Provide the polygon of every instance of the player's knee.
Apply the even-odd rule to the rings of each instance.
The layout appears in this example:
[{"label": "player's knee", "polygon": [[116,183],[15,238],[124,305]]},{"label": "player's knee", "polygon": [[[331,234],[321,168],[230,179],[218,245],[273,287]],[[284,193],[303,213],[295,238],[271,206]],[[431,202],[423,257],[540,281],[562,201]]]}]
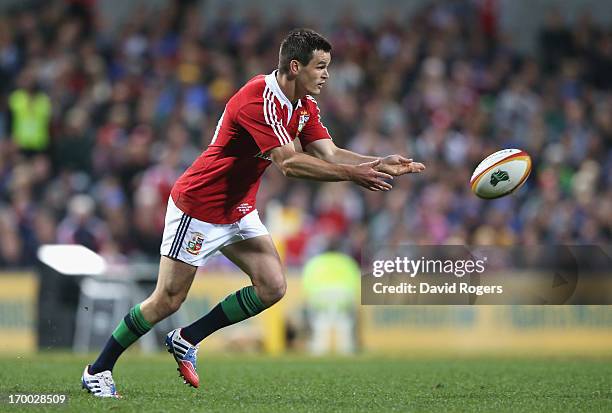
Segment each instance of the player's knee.
[{"label": "player's knee", "polygon": [[284,296],[286,292],[287,286],[285,281],[283,279],[283,282],[276,285],[272,288],[270,295],[272,303],[275,303],[281,300]]},{"label": "player's knee", "polygon": [[284,277],[276,281],[266,284],[260,291],[260,298],[263,304],[267,307],[272,305],[281,300],[284,296],[286,292],[287,286],[286,281]]},{"label": "player's knee", "polygon": [[178,296],[173,296],[169,297],[168,305],[168,309],[170,313],[171,314],[176,313],[174,312],[178,311],[182,304],[185,300],[185,297],[176,295]]},{"label": "player's knee", "polygon": [[167,295],[165,294],[159,297],[158,296],[155,303],[158,311],[163,318],[167,317],[178,311],[185,299],[185,297],[178,295]]}]

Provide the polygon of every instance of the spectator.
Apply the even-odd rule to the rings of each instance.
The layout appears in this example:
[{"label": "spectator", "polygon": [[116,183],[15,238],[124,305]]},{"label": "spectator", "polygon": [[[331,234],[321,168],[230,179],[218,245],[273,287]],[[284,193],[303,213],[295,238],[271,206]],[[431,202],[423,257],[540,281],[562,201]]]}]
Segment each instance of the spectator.
[{"label": "spectator", "polygon": [[15,144],[25,153],[33,153],[46,151],[49,147],[50,141],[49,129],[51,114],[51,102],[48,95],[41,90],[36,83],[34,68],[27,67],[21,74],[19,81],[19,88],[11,93],[9,97],[9,105],[12,125],[11,132]]},{"label": "spectator", "polygon": [[57,241],[60,243],[71,244],[81,244],[94,251],[100,251],[109,238],[108,230],[105,222],[101,220],[94,215],[95,209],[95,205],[93,200],[89,195],[74,195],[69,201],[68,214],[59,224]]}]

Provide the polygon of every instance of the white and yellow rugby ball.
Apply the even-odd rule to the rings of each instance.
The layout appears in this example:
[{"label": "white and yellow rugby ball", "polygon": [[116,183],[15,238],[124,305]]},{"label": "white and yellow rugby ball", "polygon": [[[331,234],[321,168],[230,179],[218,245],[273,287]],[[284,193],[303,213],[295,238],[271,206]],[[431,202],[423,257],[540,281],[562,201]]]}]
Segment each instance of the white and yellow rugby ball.
[{"label": "white and yellow rugby ball", "polygon": [[526,152],[519,149],[505,149],[494,153],[484,159],[476,168],[471,178],[470,182],[472,191],[479,197],[485,199],[492,199],[501,197],[511,193],[523,185],[530,173],[532,164],[530,156]]}]

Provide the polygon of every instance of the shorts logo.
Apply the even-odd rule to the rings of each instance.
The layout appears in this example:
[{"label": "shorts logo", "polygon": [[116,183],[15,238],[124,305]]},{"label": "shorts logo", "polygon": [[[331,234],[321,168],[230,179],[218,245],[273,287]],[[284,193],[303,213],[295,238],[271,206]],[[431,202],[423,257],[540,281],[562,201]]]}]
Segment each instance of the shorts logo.
[{"label": "shorts logo", "polygon": [[188,243],[188,245],[186,249],[187,252],[193,255],[198,255],[201,251],[204,239],[204,235],[200,233],[196,232],[197,233],[194,233],[191,239]]}]

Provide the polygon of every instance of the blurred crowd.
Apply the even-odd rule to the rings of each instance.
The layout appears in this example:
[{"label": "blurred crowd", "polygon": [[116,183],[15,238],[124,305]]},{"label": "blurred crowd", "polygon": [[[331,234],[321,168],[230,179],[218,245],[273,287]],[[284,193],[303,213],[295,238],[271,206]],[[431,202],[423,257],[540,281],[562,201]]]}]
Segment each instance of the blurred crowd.
[{"label": "blurred crowd", "polygon": [[[333,42],[331,78],[318,100],[324,121],[337,145],[370,155],[405,154],[428,165],[424,174],[396,179],[393,190],[384,194],[366,191],[347,183],[317,184],[284,178],[273,166],[267,170],[258,198],[258,207],[289,266],[297,266],[332,243],[359,259],[363,246],[388,243],[510,245],[547,243],[582,244],[609,243],[612,238],[612,30],[596,25],[587,13],[568,25],[555,10],[550,12],[537,40],[539,48],[531,57],[517,52],[510,37],[499,31],[498,17],[489,2],[455,1],[426,6],[411,16],[389,15],[374,26],[363,25],[347,9],[330,28],[309,24]],[[208,144],[227,99],[253,75],[270,72],[277,66],[278,44],[290,29],[304,25],[289,9],[278,22],[269,25],[255,9],[238,19],[228,7],[205,24],[197,2],[171,2],[162,11],[141,6],[116,28],[101,20],[92,1],[46,1],[2,13],[0,23],[0,268],[32,266],[38,245],[49,243],[82,243],[115,262],[157,258],[167,199],[174,181]],[[478,200],[469,189],[470,172],[486,155],[509,146],[528,150],[534,162],[531,178],[517,194],[493,201]]]}]

